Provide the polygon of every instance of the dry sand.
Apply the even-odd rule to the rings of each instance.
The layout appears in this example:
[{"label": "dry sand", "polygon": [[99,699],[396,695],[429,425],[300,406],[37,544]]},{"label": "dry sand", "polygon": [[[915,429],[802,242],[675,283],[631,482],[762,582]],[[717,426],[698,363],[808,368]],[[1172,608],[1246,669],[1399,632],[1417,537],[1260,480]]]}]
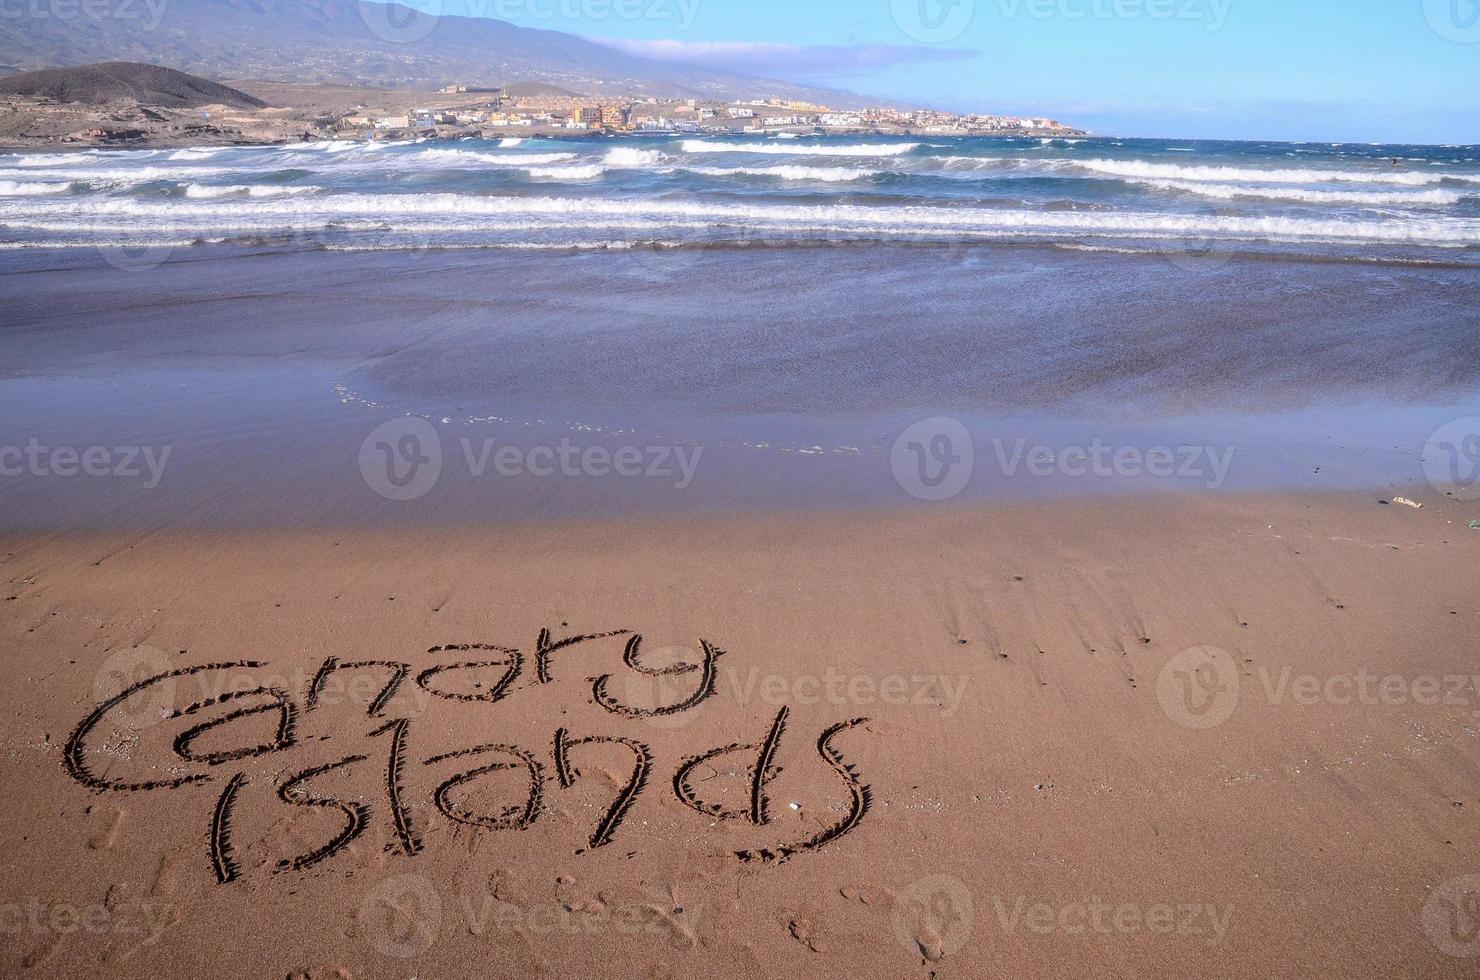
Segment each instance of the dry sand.
[{"label": "dry sand", "polygon": [[[1425,509],[1377,505],[1375,494],[1212,496],[893,511],[850,516],[336,531],[0,538],[0,647],[12,679],[3,689],[3,970],[43,976],[941,976],[1431,977],[1476,975],[1464,875],[1480,872],[1473,637],[1480,623],[1471,507],[1413,490]],[[86,725],[96,706],[150,675],[243,661],[148,684]],[[544,629],[552,637],[631,630],[538,654]],[[380,663],[330,672],[311,708],[309,688],[327,660]],[[406,672],[392,697],[373,705],[390,678]],[[686,760],[734,744],[737,748],[680,770]]]}]

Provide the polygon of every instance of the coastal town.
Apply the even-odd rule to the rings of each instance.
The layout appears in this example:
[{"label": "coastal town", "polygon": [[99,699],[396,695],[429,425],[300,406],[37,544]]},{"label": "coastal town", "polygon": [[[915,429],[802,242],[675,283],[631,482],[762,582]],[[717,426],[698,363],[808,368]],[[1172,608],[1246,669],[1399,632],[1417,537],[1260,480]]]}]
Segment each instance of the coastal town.
[{"label": "coastal town", "polygon": [[[335,119],[336,132],[363,137],[416,135],[455,137],[470,135],[559,134],[568,132],[735,134],[795,133],[856,133],[958,135],[1030,134],[1072,135],[1081,133],[1051,119],[979,114],[958,114],[938,110],[879,107],[848,110],[805,102],[776,99],[759,99],[725,102],[650,98],[597,100],[543,86],[544,91],[482,90],[464,85],[449,85],[427,102],[404,113],[376,115],[363,108]],[[457,100],[455,105],[442,104],[447,99]]]}]

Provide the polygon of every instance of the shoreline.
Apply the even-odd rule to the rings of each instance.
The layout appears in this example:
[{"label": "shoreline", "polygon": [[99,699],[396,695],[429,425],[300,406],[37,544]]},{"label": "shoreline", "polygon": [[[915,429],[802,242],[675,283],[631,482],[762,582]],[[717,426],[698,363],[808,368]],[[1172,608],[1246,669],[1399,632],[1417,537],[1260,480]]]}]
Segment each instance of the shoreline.
[{"label": "shoreline", "polygon": [[[959,503],[1270,491],[1424,493],[1426,443],[1444,426],[1475,414],[1469,270],[1229,261],[1210,277],[1151,256],[1085,255],[1038,249],[901,251],[886,247],[829,251],[828,276],[796,278],[795,252],[782,251],[545,254],[243,253],[231,261],[183,250],[136,269],[90,252],[11,253],[7,279],[24,299],[0,315],[9,354],[0,400],[14,449],[48,451],[0,482],[0,527],[447,526],[476,521],[878,511],[940,498],[918,475],[918,449],[945,433],[975,458],[943,492]],[[415,460],[395,456],[408,434],[439,460],[416,485],[386,483],[386,445],[401,479]],[[69,454],[101,447],[119,478],[78,478]],[[716,288],[724,277],[792,283],[785,292]],[[929,343],[920,343],[911,324],[935,324]],[[1197,304],[1186,303],[1175,285],[1196,288]]]},{"label": "shoreline", "polygon": [[[0,317],[10,354],[0,405],[13,434],[0,483],[0,528],[451,526],[481,521],[883,511],[948,496],[960,503],[1148,496],[1163,500],[1264,490],[1401,493],[1426,499],[1424,450],[1434,431],[1473,414],[1477,377],[1456,374],[1473,342],[1468,270],[1227,262],[1215,278],[1187,273],[1152,256],[1081,256],[1038,250],[912,252],[924,261],[901,264],[890,248],[829,252],[829,277],[797,282],[787,297],[741,291],[701,321],[693,314],[716,275],[737,273],[765,282],[796,273],[795,252],[514,254],[245,253],[232,261],[180,252],[147,269],[110,265],[94,252],[17,256],[7,277],[28,299]],[[915,449],[944,434],[975,456],[942,491],[922,483]],[[386,451],[400,481],[415,461],[396,456],[409,436],[429,462],[405,487],[387,482]],[[77,478],[77,459],[99,446],[115,478]],[[1172,268],[1204,292],[1191,309],[1165,283]],[[939,326],[923,347],[909,326],[923,316]],[[487,281],[521,282],[519,295],[489,295]],[[1114,360],[1086,356],[1108,342],[1118,346]],[[767,365],[792,365],[780,380]]]},{"label": "shoreline", "polygon": [[84,151],[102,149],[135,150],[237,147],[291,148],[297,144],[340,140],[363,144],[425,142],[455,143],[470,140],[492,141],[511,138],[571,142],[634,139],[667,136],[686,136],[692,138],[737,138],[762,139],[784,133],[801,137],[920,138],[936,137],[950,139],[973,138],[1045,138],[1090,141],[1113,141],[1116,137],[1077,131],[1029,130],[995,133],[968,133],[946,134],[907,130],[834,129],[813,130],[797,129],[771,130],[761,133],[666,130],[583,132],[554,128],[531,127],[502,132],[466,133],[446,135],[400,135],[383,139],[368,139],[358,135],[335,132],[319,132],[296,139],[207,138],[113,139],[100,138],[89,141],[61,141],[47,137],[13,143],[0,140],[0,152],[11,153]]}]

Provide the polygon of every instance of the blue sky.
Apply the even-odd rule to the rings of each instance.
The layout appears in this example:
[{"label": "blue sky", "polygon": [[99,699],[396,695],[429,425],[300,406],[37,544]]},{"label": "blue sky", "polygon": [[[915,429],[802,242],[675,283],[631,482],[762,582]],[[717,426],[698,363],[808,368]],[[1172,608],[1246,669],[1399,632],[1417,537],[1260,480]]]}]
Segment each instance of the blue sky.
[{"label": "blue sky", "polygon": [[650,55],[820,84],[952,109],[1049,115],[1106,133],[1223,138],[1480,143],[1480,3],[1475,0],[446,0],[448,13],[464,7],[525,26],[567,31]]}]

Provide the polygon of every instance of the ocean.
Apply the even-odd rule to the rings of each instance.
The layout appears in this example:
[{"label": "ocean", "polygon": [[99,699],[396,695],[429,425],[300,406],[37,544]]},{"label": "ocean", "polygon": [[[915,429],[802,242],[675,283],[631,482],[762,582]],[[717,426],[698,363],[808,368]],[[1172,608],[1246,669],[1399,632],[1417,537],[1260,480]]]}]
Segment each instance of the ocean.
[{"label": "ocean", "polygon": [[[160,481],[0,479],[0,526],[284,526],[364,520],[432,523],[736,511],[825,511],[938,501],[1135,493],[1438,487],[1480,474],[1480,305],[1480,149],[1112,140],[642,137],[13,154],[0,158],[0,452],[101,447],[151,449],[167,472]],[[402,462],[439,458],[440,477],[413,500],[376,474],[413,441]],[[970,457],[970,480],[937,487],[931,466]],[[611,461],[627,458],[634,477],[611,478]],[[564,475],[558,467],[590,455],[596,465]],[[503,452],[523,476],[501,473]]]},{"label": "ocean", "polygon": [[611,250],[755,246],[836,246],[887,241],[971,248],[994,244],[1043,244],[1057,248],[1159,253],[1196,262],[1228,255],[1316,257],[1370,262],[1472,264],[1480,261],[1480,147],[1226,142],[1099,138],[803,136],[792,138],[758,135],[476,139],[404,142],[317,142],[286,146],[0,154],[0,247],[119,249],[125,261],[153,262],[172,249],[231,243],[338,250],[508,249],[513,250]]}]

